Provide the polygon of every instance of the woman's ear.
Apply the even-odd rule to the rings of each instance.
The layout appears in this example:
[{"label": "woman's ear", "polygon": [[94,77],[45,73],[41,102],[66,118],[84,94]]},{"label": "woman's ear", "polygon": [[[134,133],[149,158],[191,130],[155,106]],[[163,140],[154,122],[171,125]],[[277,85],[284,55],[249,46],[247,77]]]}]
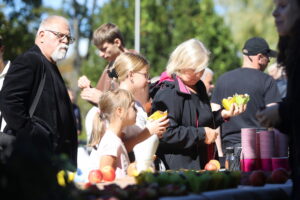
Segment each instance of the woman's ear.
[{"label": "woman's ear", "polygon": [[116,114],[119,118],[123,119],[123,116],[125,112],[125,109],[121,107],[117,107],[116,110]]},{"label": "woman's ear", "polygon": [[133,78],[134,72],[133,71],[129,71],[128,76],[129,80],[132,82],[133,82]]}]

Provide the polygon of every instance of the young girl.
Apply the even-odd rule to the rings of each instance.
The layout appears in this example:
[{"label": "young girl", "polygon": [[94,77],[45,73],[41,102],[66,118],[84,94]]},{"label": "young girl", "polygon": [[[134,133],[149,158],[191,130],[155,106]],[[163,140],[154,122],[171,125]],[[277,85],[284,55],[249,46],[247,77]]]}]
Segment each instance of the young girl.
[{"label": "young girl", "polygon": [[93,147],[90,157],[91,165],[91,169],[101,169],[105,166],[110,166],[114,168],[116,172],[116,178],[123,178],[126,174],[126,170],[129,164],[129,160],[126,148],[122,140],[122,130],[126,127],[135,124],[136,120],[136,111],[133,97],[130,92],[122,89],[119,89],[115,91],[109,91],[105,93],[100,97],[99,106],[101,111],[100,116],[101,121],[99,123],[100,131],[92,133],[91,139],[89,145]]}]

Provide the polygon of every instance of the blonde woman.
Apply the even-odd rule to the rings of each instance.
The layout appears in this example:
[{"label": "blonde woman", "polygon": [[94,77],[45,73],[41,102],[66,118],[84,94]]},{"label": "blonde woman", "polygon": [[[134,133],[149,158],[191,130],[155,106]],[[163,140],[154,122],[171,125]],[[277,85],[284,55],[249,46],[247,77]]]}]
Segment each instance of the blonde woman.
[{"label": "blonde woman", "polygon": [[163,73],[159,82],[160,88],[153,97],[152,112],[159,110],[168,110],[169,126],[166,132],[161,139],[157,152],[158,157],[163,161],[167,169],[179,169],[183,168],[190,169],[202,169],[207,161],[206,144],[210,144],[214,142],[218,134],[215,129],[222,123],[231,117],[237,115],[245,110],[245,107],[240,107],[233,105],[229,111],[222,109],[216,112],[212,112],[205,86],[200,79],[203,74],[205,69],[208,65],[210,53],[203,43],[196,39],[191,39],[182,43],[172,52],[166,68],[166,73]]},{"label": "blonde woman", "polygon": [[149,87],[148,89],[149,81],[149,64],[146,59],[142,56],[138,54],[134,53],[123,53],[115,59],[114,68],[118,76],[119,88],[126,90],[132,93],[135,100],[135,106],[137,110],[137,116],[135,125],[128,127],[123,131],[127,133],[125,136],[127,151],[131,151],[136,144],[141,142],[149,137],[154,134],[157,134],[160,138],[165,131],[169,120],[165,117],[158,120],[152,121],[147,121],[147,114],[144,109],[142,105],[146,103],[148,99]]}]

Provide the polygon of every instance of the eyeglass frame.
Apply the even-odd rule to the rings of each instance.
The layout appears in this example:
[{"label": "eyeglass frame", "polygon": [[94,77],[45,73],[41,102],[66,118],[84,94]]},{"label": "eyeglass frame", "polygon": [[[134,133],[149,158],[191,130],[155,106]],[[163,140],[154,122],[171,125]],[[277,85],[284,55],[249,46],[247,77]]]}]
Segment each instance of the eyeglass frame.
[{"label": "eyeglass frame", "polygon": [[75,38],[70,35],[55,31],[47,29],[44,30],[47,31],[48,31],[55,35],[60,41],[65,40],[63,39],[67,38],[69,44],[70,44],[74,43],[75,39]]},{"label": "eyeglass frame", "polygon": [[135,73],[143,75],[146,79],[150,79],[150,74],[146,72],[147,73],[137,72],[133,72]]}]

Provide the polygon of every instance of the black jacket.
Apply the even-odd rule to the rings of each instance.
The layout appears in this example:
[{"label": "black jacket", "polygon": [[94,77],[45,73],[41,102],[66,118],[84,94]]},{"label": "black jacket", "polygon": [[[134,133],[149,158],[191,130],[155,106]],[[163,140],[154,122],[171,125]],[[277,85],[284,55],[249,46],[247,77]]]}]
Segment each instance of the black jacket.
[{"label": "black jacket", "polygon": [[168,169],[178,169],[182,168],[189,169],[200,169],[204,167],[204,157],[206,153],[206,146],[204,142],[205,136],[204,127],[216,128],[224,121],[221,116],[220,111],[214,112],[211,111],[210,103],[206,91],[205,87],[202,81],[200,81],[196,84],[198,92],[198,95],[189,93],[189,91],[180,79],[173,75],[173,81],[165,81],[159,84],[159,88],[153,99],[152,108],[152,112],[159,110],[163,111],[168,110],[169,126],[166,132],[161,140],[156,154],[161,158]]},{"label": "black jacket", "polygon": [[[63,80],[58,70],[57,66],[48,61],[41,52],[38,46],[35,46],[15,59],[6,76],[3,87],[0,94],[0,108],[7,123],[5,131],[11,130],[17,137],[28,135],[35,137],[47,137],[52,148],[55,154],[59,154],[64,153],[68,155],[76,166],[77,150],[77,138],[76,127],[71,103]],[[29,118],[29,109],[35,96],[43,73],[43,64],[46,74],[46,79],[43,91],[38,104],[37,105],[33,118]]]}]

